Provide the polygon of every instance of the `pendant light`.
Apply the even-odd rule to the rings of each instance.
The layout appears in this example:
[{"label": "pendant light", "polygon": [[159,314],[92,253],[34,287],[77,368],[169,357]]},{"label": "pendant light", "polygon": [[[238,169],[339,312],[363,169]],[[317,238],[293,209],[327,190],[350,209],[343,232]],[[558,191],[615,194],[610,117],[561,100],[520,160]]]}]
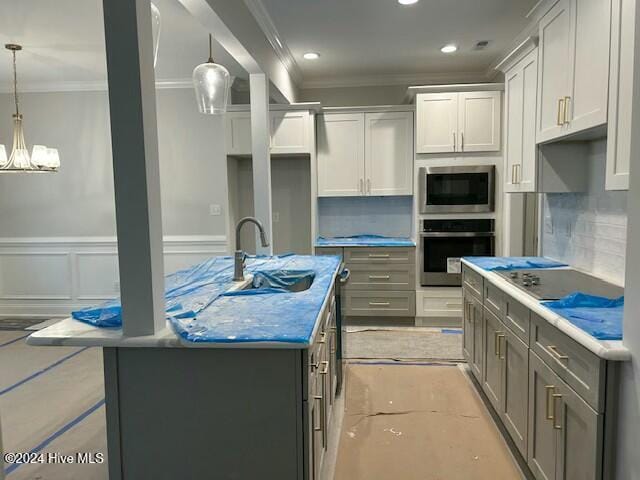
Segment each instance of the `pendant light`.
[{"label": "pendant light", "polygon": [[161,20],[160,11],[157,6],[153,3],[151,3],[151,14],[152,26],[153,46],[154,68],[156,67],[158,55],[161,26]]},{"label": "pendant light", "polygon": [[24,137],[23,124],[23,117],[19,109],[19,103],[17,85],[16,52],[23,50],[21,46],[16,44],[6,44],[5,48],[11,52],[13,57],[13,70],[15,113],[13,115],[14,129],[12,150],[8,159],[4,145],[0,145],[0,173],[6,173],[10,172],[19,173],[30,173],[57,172],[60,166],[59,154],[56,148],[48,148],[42,145],[34,145],[31,156],[29,154]]},{"label": "pendant light", "polygon": [[227,69],[223,66],[215,63],[212,57],[212,35],[209,35],[209,58],[207,62],[196,67],[193,72],[193,82],[195,91],[196,99],[200,113],[211,115],[223,114],[226,113],[230,86],[230,75]]}]

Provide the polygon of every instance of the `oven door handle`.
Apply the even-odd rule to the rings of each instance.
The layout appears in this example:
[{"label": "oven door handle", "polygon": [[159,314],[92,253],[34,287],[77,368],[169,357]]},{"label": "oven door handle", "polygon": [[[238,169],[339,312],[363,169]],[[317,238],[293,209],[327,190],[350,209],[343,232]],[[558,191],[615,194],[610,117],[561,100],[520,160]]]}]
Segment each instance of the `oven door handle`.
[{"label": "oven door handle", "polygon": [[435,238],[458,237],[465,237],[469,238],[476,237],[494,237],[496,233],[492,232],[421,232],[420,236],[424,238]]}]

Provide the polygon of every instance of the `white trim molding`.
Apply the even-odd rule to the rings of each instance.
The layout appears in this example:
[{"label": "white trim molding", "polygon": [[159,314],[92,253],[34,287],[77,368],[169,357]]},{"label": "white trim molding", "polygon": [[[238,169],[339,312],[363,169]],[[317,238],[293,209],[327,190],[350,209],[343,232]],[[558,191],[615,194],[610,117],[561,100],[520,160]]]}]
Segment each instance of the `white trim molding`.
[{"label": "white trim molding", "polygon": [[[58,82],[40,83],[34,82],[21,84],[20,89],[20,93],[51,93],[74,92],[104,92],[108,91],[106,79],[105,81],[72,81]],[[180,78],[176,79],[161,79],[156,81],[156,90],[175,89],[188,89],[193,88],[193,83],[191,78]],[[8,84],[2,84],[0,87],[0,94],[7,94],[13,92],[13,86]],[[235,78],[236,77],[232,77],[232,82]]]},{"label": "white trim molding", "polygon": [[336,77],[320,78],[312,80],[307,80],[302,83],[301,89],[340,88],[374,86],[404,86],[420,84],[474,83],[487,81],[486,72],[461,72],[459,73],[437,73],[415,74],[393,74],[358,76],[348,77]]},{"label": "white trim molding", "polygon": [[[32,237],[28,238],[0,238],[0,317],[57,317],[68,316],[72,310],[98,303],[119,296],[119,283],[117,237]],[[164,236],[164,254],[165,272],[170,273],[190,266],[213,256],[228,255],[227,236]]]}]

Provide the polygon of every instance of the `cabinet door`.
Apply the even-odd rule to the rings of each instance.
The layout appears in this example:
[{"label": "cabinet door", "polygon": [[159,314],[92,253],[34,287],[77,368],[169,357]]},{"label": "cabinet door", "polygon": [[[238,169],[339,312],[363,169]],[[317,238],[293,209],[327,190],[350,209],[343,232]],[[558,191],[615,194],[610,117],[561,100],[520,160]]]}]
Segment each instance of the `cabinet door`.
[{"label": "cabinet door", "polygon": [[413,112],[393,112],[389,113],[365,113],[365,163],[366,189],[368,194],[380,196],[391,195],[411,195],[413,191]]},{"label": "cabinet door", "polygon": [[483,364],[484,372],[482,384],[484,390],[495,410],[499,412],[502,395],[501,389],[502,383],[502,366],[503,352],[501,347],[504,345],[505,332],[501,322],[492,312],[484,307],[484,353]]},{"label": "cabinet door", "polygon": [[559,0],[551,10],[544,16],[539,25],[539,56],[537,142],[541,143],[562,136],[567,132],[564,120],[564,103],[565,97],[570,95],[570,35],[571,21],[570,0]]},{"label": "cabinet door", "polygon": [[535,192],[537,171],[536,121],[538,69],[538,50],[536,49],[530,53],[505,75],[506,90],[505,97],[506,105],[505,110],[507,117],[505,121],[505,163],[506,167],[505,176],[506,183],[505,192]]},{"label": "cabinet door", "polygon": [[483,340],[484,332],[484,319],[482,303],[474,299],[472,307],[472,315],[474,324],[473,331],[473,352],[472,371],[478,380],[482,385],[483,379],[484,346]]},{"label": "cabinet door", "polygon": [[458,102],[458,133],[459,138],[457,152],[488,152],[500,150],[501,134],[501,92],[469,92],[467,93],[459,93]]},{"label": "cabinet door", "polygon": [[529,387],[528,462],[529,467],[537,480],[556,480],[556,464],[558,441],[557,431],[554,427],[553,412],[553,397],[562,382],[542,360],[535,353],[529,352]]},{"label": "cabinet door", "polygon": [[528,393],[529,351],[528,346],[506,328],[503,344],[499,346],[503,359],[500,415],[507,430],[523,457],[527,458],[528,404],[529,398]]},{"label": "cabinet door", "polygon": [[602,437],[602,417],[591,408],[569,387],[563,384],[557,390],[559,396],[554,399],[556,403],[555,408],[559,439],[556,476],[558,480],[571,480],[575,479],[588,480],[594,480],[602,478],[602,445],[600,441]]},{"label": "cabinet door", "polygon": [[572,0],[571,29],[571,50],[573,60],[570,65],[572,92],[567,100],[565,121],[568,122],[568,133],[575,133],[607,123],[610,40],[611,14],[611,0]]},{"label": "cabinet door", "polygon": [[317,154],[318,170],[318,195],[322,197],[343,196],[360,196],[365,194],[364,187],[364,131],[364,114],[359,112],[354,114],[326,114],[318,117],[318,150]]},{"label": "cabinet door", "polygon": [[307,154],[311,151],[309,130],[310,128],[309,112],[303,111],[298,112],[271,112],[270,117],[271,143],[271,154]]},{"label": "cabinet door", "polygon": [[609,87],[609,102],[607,148],[606,173],[606,190],[628,190],[631,150],[632,102],[628,101],[633,96],[633,77],[635,30],[635,0],[613,0],[612,9],[611,56]]},{"label": "cabinet door", "polygon": [[416,153],[442,153],[455,152],[457,144],[458,118],[458,93],[444,93],[440,94],[417,94],[416,107]]},{"label": "cabinet door", "polygon": [[231,112],[226,115],[226,151],[228,155],[252,155],[251,123],[251,117],[249,112]]},{"label": "cabinet door", "polygon": [[473,345],[474,333],[473,310],[473,303],[468,294],[464,293],[463,304],[463,354],[469,365],[471,365],[473,361]]}]

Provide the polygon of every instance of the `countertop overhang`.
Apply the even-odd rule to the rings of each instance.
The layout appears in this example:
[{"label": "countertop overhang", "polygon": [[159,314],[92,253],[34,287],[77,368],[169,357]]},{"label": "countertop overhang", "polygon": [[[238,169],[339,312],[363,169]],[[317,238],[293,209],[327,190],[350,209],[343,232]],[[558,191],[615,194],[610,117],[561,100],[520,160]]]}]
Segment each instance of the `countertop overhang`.
[{"label": "countertop overhang", "polygon": [[485,270],[469,261],[463,258],[462,263],[476,272],[542,318],[599,357],[611,361],[631,361],[631,353],[624,345],[622,341],[599,340],[575,326],[571,322],[547,308],[538,300],[513,285],[501,276],[494,272]]}]

